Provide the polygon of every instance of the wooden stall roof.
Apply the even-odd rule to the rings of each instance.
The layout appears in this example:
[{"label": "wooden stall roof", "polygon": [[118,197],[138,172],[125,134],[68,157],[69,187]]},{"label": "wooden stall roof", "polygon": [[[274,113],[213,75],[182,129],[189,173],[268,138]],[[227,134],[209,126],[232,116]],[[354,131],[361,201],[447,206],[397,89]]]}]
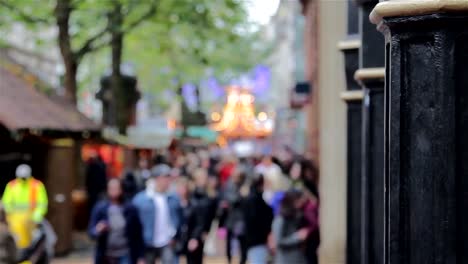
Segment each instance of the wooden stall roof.
[{"label": "wooden stall roof", "polygon": [[53,100],[34,88],[34,87],[24,80],[5,69],[0,66],[0,123],[10,130],[32,129],[39,130],[75,132],[84,131],[98,131],[100,126],[80,113],[73,105],[62,103],[56,100]]}]

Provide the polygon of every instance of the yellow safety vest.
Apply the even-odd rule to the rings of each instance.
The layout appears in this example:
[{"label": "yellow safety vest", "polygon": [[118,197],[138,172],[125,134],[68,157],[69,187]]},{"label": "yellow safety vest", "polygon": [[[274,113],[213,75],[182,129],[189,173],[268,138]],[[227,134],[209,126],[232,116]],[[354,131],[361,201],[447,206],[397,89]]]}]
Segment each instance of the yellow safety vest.
[{"label": "yellow safety vest", "polygon": [[39,181],[31,177],[25,180],[17,179],[10,182],[7,185],[3,195],[2,200],[7,216],[11,231],[16,238],[17,246],[20,248],[24,248],[30,245],[32,239],[32,235],[35,228],[35,223],[38,223],[42,221],[47,211],[48,202],[47,195],[44,185]]}]

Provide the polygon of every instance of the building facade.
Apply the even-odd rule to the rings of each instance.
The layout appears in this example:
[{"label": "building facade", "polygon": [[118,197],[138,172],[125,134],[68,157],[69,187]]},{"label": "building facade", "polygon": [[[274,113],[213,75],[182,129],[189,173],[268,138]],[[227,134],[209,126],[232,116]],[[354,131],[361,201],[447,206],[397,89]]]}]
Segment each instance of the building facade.
[{"label": "building facade", "polygon": [[307,55],[307,73],[315,89],[309,112],[309,132],[312,138],[318,138],[317,158],[320,169],[320,183],[321,203],[320,213],[322,242],[319,251],[321,263],[350,263],[354,264],[381,263],[391,264],[404,263],[466,263],[468,259],[467,227],[463,224],[468,217],[467,211],[468,191],[467,170],[468,145],[465,133],[468,122],[466,61],[468,42],[468,0],[390,0],[386,1],[366,0],[333,1],[319,0],[302,0],[303,13],[306,18],[305,39]]},{"label": "building facade", "polygon": [[319,167],[320,174],[319,187],[321,196],[320,219],[321,244],[319,250],[320,263],[345,263],[346,241],[346,114],[345,105],[341,99],[340,94],[346,86],[345,81],[343,57],[336,44],[346,35],[346,14],[347,6],[345,1],[307,0],[302,0],[302,12],[305,17],[304,42],[306,54],[306,63],[305,71],[307,79],[312,85],[313,89],[311,103],[305,107],[307,112],[309,148],[311,156]]}]

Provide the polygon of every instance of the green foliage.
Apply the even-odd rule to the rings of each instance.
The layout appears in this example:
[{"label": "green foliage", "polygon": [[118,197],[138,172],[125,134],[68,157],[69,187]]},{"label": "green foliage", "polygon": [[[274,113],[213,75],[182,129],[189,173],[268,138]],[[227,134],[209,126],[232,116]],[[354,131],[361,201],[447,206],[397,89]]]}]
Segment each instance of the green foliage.
[{"label": "green foliage", "polygon": [[2,27],[11,25],[15,22],[19,22],[32,29],[34,28],[36,29],[40,27],[54,22],[53,17],[51,14],[55,5],[55,0],[0,0],[0,19]]},{"label": "green foliage", "polygon": [[[32,41],[34,41],[35,46],[38,50],[45,49],[47,45],[51,46],[51,43],[46,40],[39,34],[35,33],[46,27],[53,25],[54,20],[51,14],[53,11],[53,7],[54,1],[50,0],[45,0],[41,1],[37,0],[0,0],[0,36],[5,36],[10,33],[13,28],[13,25],[20,24],[30,31],[33,36]],[[4,46],[8,46],[7,40],[0,38],[0,42],[2,42]]]},{"label": "green foliage", "polygon": [[[168,89],[176,89],[180,82],[198,82],[209,75],[213,75],[223,80],[244,72],[263,59],[266,50],[265,45],[253,45],[260,42],[259,36],[251,31],[251,26],[247,20],[245,5],[239,0],[67,0],[72,2],[73,11],[70,20],[70,32],[73,50],[78,53],[88,45],[90,56],[83,57],[83,66],[90,69],[81,69],[79,78],[81,87],[87,89],[91,86],[96,86],[96,74],[102,75],[104,69],[110,67],[109,49],[99,49],[109,47],[110,27],[115,25],[108,25],[108,16],[116,1],[121,3],[124,16],[124,25],[119,30],[125,33],[123,61],[129,61],[135,64],[140,87],[145,91],[155,93]],[[0,27],[7,27],[18,21],[36,31],[55,26],[54,9],[57,2],[66,0],[0,0]],[[56,45],[56,43],[51,43],[38,40],[41,45]],[[173,82],[177,79],[178,83]]]},{"label": "green foliage", "polygon": [[[189,82],[198,82],[209,75],[213,75],[221,79],[228,79],[222,77],[232,77],[244,72],[263,59],[263,51],[255,49],[253,43],[261,41],[258,35],[249,31],[250,24],[246,20],[247,15],[244,5],[237,1],[228,0],[224,1],[201,0],[191,1],[168,1],[162,1],[157,15],[126,37],[125,60],[136,62],[139,80],[143,89],[147,91],[159,92],[166,89],[176,89],[180,83]],[[266,45],[259,45],[263,48]],[[175,78],[179,82],[174,82]]]}]

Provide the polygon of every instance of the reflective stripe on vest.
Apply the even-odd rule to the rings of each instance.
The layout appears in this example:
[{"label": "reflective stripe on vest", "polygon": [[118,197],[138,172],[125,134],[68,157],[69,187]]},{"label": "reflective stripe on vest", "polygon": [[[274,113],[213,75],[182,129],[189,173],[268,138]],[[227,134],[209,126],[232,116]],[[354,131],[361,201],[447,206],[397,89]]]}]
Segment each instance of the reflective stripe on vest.
[{"label": "reflective stripe on vest", "polygon": [[[30,200],[29,203],[29,208],[32,210],[36,208],[37,202],[37,196],[39,185],[39,181],[33,178],[28,182],[30,183],[28,187],[29,187],[29,195]],[[14,188],[19,182],[18,178],[17,180],[16,178],[12,183],[11,187]]]}]

